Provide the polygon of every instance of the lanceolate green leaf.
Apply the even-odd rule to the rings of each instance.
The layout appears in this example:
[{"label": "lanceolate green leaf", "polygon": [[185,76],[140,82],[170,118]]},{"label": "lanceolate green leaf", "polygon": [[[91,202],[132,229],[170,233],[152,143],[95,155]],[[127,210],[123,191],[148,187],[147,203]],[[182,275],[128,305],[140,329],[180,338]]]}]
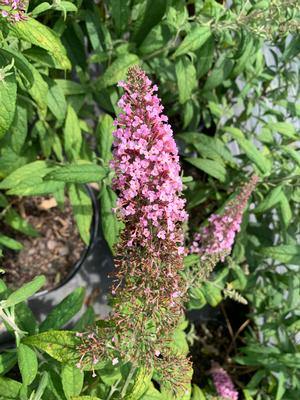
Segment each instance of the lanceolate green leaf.
[{"label": "lanceolate green leaf", "polygon": [[30,66],[28,65],[29,63],[25,57],[19,52],[17,52],[8,47],[4,49],[2,47],[0,50],[0,54],[2,53],[6,58],[10,60],[14,59],[14,63],[18,71],[21,72],[26,79],[30,87],[31,86],[32,86],[34,82],[34,77],[31,70]]},{"label": "lanceolate green leaf", "polygon": [[38,369],[38,363],[36,353],[30,347],[26,345],[21,343],[18,348],[18,363],[22,378],[22,381],[24,385],[29,385],[32,383],[36,376]]},{"label": "lanceolate green leaf", "polygon": [[203,171],[222,182],[226,181],[226,170],[221,164],[216,161],[207,159],[197,158],[185,158],[185,160],[199,169]]},{"label": "lanceolate green leaf", "polygon": [[43,182],[42,178],[50,171],[50,167],[46,161],[40,160],[33,162],[19,168],[14,171],[0,183],[0,189],[11,189],[16,187],[21,184],[30,186],[36,184]]},{"label": "lanceolate green leaf", "polygon": [[9,378],[0,377],[0,395],[3,400],[20,400],[19,394],[22,387],[21,383]]},{"label": "lanceolate green leaf", "polygon": [[264,212],[270,209],[280,202],[281,195],[282,191],[282,187],[281,184],[270,191],[262,202],[259,203],[257,207],[255,207],[254,212],[259,213]]},{"label": "lanceolate green leaf", "polygon": [[0,355],[0,375],[4,375],[5,374],[16,364],[17,360],[16,351],[14,350],[7,352],[2,352]]},{"label": "lanceolate green leaf", "polygon": [[81,148],[82,140],[81,131],[78,117],[73,107],[70,105],[68,106],[64,132],[64,147],[68,157],[71,160],[79,158],[79,153]]},{"label": "lanceolate green leaf", "polygon": [[22,249],[23,247],[23,245],[19,242],[5,235],[1,234],[0,235],[0,246],[3,246],[8,248],[12,250],[16,250],[17,251]]},{"label": "lanceolate green leaf", "polygon": [[182,57],[176,61],[175,67],[177,80],[178,89],[179,97],[179,103],[183,104],[190,99],[193,89],[197,86],[196,73],[195,67],[190,59],[186,57]]},{"label": "lanceolate green leaf", "polygon": [[299,265],[300,263],[300,245],[278,245],[280,246],[264,247],[260,249],[259,248],[259,253],[269,258],[286,263]]},{"label": "lanceolate green leaf", "polygon": [[211,31],[209,26],[194,25],[191,30],[186,36],[175,52],[173,56],[174,58],[192,51],[194,51],[198,49],[208,40],[211,35]]},{"label": "lanceolate green leaf", "polygon": [[2,307],[11,307],[28,299],[40,289],[42,288],[45,283],[45,277],[42,275],[35,278],[31,281],[32,282],[27,283],[20,288],[16,290],[11,294],[10,294],[6,300],[2,302]]},{"label": "lanceolate green leaf", "polygon": [[100,116],[96,132],[97,143],[100,156],[103,160],[104,162],[108,162],[112,158],[112,154],[111,150],[113,141],[113,138],[112,133],[114,129],[113,123],[113,119],[109,114],[105,114]]},{"label": "lanceolate green leaf", "polygon": [[80,310],[84,301],[85,291],[83,288],[77,288],[70,294],[64,299],[54,308],[52,310],[45,319],[40,326],[40,332],[46,331],[50,329],[57,329],[62,327],[74,317]]},{"label": "lanceolate green leaf", "polygon": [[83,385],[84,374],[74,365],[75,366],[69,365],[64,365],[61,372],[62,384],[65,395],[68,399],[72,399],[72,396],[76,396],[80,394],[82,389]]},{"label": "lanceolate green leaf", "polygon": [[133,40],[137,45],[141,44],[144,39],[153,27],[158,24],[164,15],[166,10],[167,4],[167,0],[147,0],[146,8],[144,12],[143,17],[141,20],[137,22],[137,28],[133,35]]},{"label": "lanceolate green leaf", "polygon": [[79,185],[71,184],[69,187],[69,196],[73,211],[76,223],[81,237],[85,244],[88,245],[90,241],[90,230],[92,219],[93,210],[92,206],[92,202],[90,197],[85,188]]},{"label": "lanceolate green leaf", "polygon": [[263,155],[257,148],[252,141],[246,139],[243,133],[239,129],[230,127],[224,127],[224,130],[230,133],[233,138],[234,138],[250,160],[252,161],[263,174],[270,174],[272,166],[272,162]]},{"label": "lanceolate green leaf", "polygon": [[74,364],[78,359],[78,352],[76,348],[80,342],[75,336],[75,332],[67,331],[63,331],[49,330],[51,331],[44,332],[37,335],[23,338],[22,341],[23,343],[37,347],[40,350],[45,352],[55,359],[61,362]]},{"label": "lanceolate green leaf", "polygon": [[[0,139],[3,137],[11,125],[14,117],[16,104],[16,98],[17,88],[16,79],[13,67],[8,71],[3,73],[6,75],[2,77],[0,71],[0,134]],[[0,70],[6,67],[10,64],[9,59],[5,57],[0,53]]]},{"label": "lanceolate green leaf", "polygon": [[44,179],[69,183],[84,183],[99,182],[107,176],[108,170],[102,166],[90,163],[86,163],[82,164],[74,164],[66,165],[62,167],[58,167],[48,174]]},{"label": "lanceolate green leaf", "polygon": [[14,35],[20,39],[24,40],[42,48],[48,51],[51,55],[57,62],[61,69],[71,69],[71,65],[69,60],[66,54],[66,51],[56,33],[52,30],[38,21],[29,17],[26,21],[22,21],[11,25],[11,30]]},{"label": "lanceolate green leaf", "polygon": [[116,84],[120,80],[125,78],[129,68],[130,67],[136,64],[139,64],[140,61],[137,55],[131,53],[127,53],[121,55],[106,69],[104,73],[99,79],[97,83],[97,90],[100,90],[112,85]]},{"label": "lanceolate green leaf", "polygon": [[117,197],[110,187],[103,185],[101,192],[100,203],[101,201],[101,218],[103,233],[106,240],[112,251],[116,242],[117,242],[120,225],[116,217],[113,213],[113,209],[116,205],[116,201]]}]

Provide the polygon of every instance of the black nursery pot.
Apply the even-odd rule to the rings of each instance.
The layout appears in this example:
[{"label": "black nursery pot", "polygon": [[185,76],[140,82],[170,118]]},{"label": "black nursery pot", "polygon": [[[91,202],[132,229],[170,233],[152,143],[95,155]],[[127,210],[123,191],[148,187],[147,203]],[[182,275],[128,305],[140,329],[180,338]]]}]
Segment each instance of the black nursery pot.
[{"label": "black nursery pot", "polygon": [[[104,317],[107,315],[110,309],[107,303],[107,297],[110,287],[110,282],[107,277],[114,267],[113,259],[110,251],[103,237],[101,229],[99,203],[97,197],[97,193],[87,185],[86,189],[92,200],[93,212],[93,217],[91,227],[91,235],[89,245],[85,247],[79,259],[74,265],[65,279],[60,282],[58,286],[50,290],[44,290],[37,293],[28,300],[28,304],[39,323],[49,314],[53,308],[78,287],[82,287],[86,289],[86,300],[82,312],[91,302],[97,315]],[[15,344],[11,335],[5,330],[0,328],[0,351]]]},{"label": "black nursery pot", "polygon": [[90,186],[86,185],[85,188],[89,195],[92,201],[93,214],[91,226],[90,231],[90,241],[88,245],[84,249],[80,257],[69,272],[65,278],[61,280],[57,286],[49,290],[48,289],[40,291],[33,295],[29,301],[31,305],[38,304],[38,300],[48,296],[47,295],[55,292],[59,293],[61,288],[62,288],[73,278],[75,274],[79,272],[88,256],[91,252],[93,246],[97,238],[99,226],[99,206],[96,195],[94,191]]},{"label": "black nursery pot", "polygon": [[[80,275],[85,266],[86,261],[90,257],[99,233],[99,204],[95,192],[91,187],[86,185],[85,187],[92,201],[93,212],[93,216],[90,231],[90,242],[83,250],[80,257],[66,276],[55,288],[38,292],[28,300],[28,304],[35,315],[38,321],[43,320],[45,316],[73,290],[77,287],[76,280],[77,275]],[[86,286],[84,281],[81,286]]]}]

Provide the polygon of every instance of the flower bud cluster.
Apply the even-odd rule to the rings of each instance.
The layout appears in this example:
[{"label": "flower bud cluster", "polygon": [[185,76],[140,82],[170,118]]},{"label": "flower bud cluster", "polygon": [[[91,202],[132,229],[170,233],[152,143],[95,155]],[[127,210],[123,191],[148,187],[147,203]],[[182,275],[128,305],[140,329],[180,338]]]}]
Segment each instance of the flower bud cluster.
[{"label": "flower bud cluster", "polygon": [[26,19],[25,12],[26,7],[25,6],[24,2],[21,0],[0,0],[1,15],[5,18],[12,22],[17,22]]},{"label": "flower bud cluster", "polygon": [[203,228],[200,233],[196,233],[194,236],[192,245],[190,248],[190,253],[196,253],[200,254],[202,261],[213,255],[217,255],[224,262],[225,257],[230,254],[235,238],[237,232],[239,232],[242,220],[243,213],[250,196],[256,185],[258,177],[254,175],[247,184],[245,184],[238,196],[227,204],[222,215],[213,214],[208,218],[209,223],[207,227]]}]

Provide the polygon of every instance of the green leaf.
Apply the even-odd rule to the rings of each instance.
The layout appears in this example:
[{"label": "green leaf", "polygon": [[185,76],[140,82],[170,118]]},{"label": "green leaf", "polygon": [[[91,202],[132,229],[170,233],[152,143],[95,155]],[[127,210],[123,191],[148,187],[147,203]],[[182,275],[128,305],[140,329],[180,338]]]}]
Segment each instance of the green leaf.
[{"label": "green leaf", "polygon": [[20,400],[19,394],[22,387],[22,384],[14,380],[7,378],[0,377],[0,399],[7,400],[14,400],[12,399]]},{"label": "green leaf", "polygon": [[35,400],[41,400],[47,386],[48,385],[49,375],[46,371],[44,371],[39,382],[39,384],[35,394]]},{"label": "green leaf", "polygon": [[293,214],[289,201],[283,191],[280,196],[280,209],[283,222],[285,227],[288,228],[292,219],[293,215]]},{"label": "green leaf", "polygon": [[238,54],[231,76],[231,78],[236,76],[243,72],[249,62],[249,59],[252,53],[255,46],[254,45],[254,41],[251,36],[246,34],[247,35],[243,35],[243,41],[238,48]]},{"label": "green leaf", "polygon": [[71,105],[68,106],[64,132],[64,148],[68,157],[72,160],[73,159],[79,159],[79,153],[81,148],[82,140],[80,125],[79,120],[75,111]]},{"label": "green leaf", "polygon": [[7,193],[8,195],[27,196],[43,196],[49,194],[54,194],[64,188],[64,183],[65,182],[48,180],[45,182],[30,186],[23,185],[19,185],[18,187],[8,190]]},{"label": "green leaf", "polygon": [[211,34],[210,28],[207,26],[194,25],[191,30],[185,37],[175,52],[172,57],[174,58],[188,53],[196,50],[203,46],[206,41],[210,38]]},{"label": "green leaf", "polygon": [[207,301],[204,295],[204,290],[203,292],[202,287],[192,287],[189,291],[189,295],[188,308],[189,310],[196,309],[201,309],[207,302]]},{"label": "green leaf", "polygon": [[139,400],[167,400],[164,395],[159,392],[154,386],[153,383],[150,383],[150,386],[147,391]]},{"label": "green leaf", "polygon": [[47,50],[56,61],[58,66],[62,69],[70,70],[71,66],[70,62],[66,54],[66,51],[59,38],[57,34],[52,30],[38,21],[29,17],[26,21],[18,22],[14,24],[11,24],[10,29],[13,34],[18,38],[24,40],[44,49]]},{"label": "green leaf", "polygon": [[127,53],[121,55],[106,69],[104,73],[99,79],[97,83],[97,90],[100,90],[115,84],[119,81],[126,78],[129,67],[141,63],[137,55],[131,53]]},{"label": "green leaf", "polygon": [[69,183],[84,183],[99,182],[107,176],[108,172],[105,168],[99,165],[94,164],[90,163],[86,163],[82,164],[72,164],[58,167],[44,177],[45,180],[58,181]]},{"label": "green leaf", "polygon": [[87,246],[90,242],[90,229],[92,220],[93,212],[92,201],[90,197],[85,188],[78,185],[71,184],[69,187],[69,197],[73,211],[75,219],[81,238]]},{"label": "green leaf", "polygon": [[278,132],[284,136],[288,138],[297,139],[296,130],[293,124],[288,122],[273,122],[275,123],[270,123],[265,126],[276,132]]},{"label": "green leaf", "polygon": [[[144,368],[145,367],[142,367],[138,368],[134,376],[134,381],[132,385],[127,389],[126,394],[124,397],[124,400],[133,400],[140,399],[142,395],[146,392],[151,382],[152,374],[153,373],[149,373],[148,369]],[[100,375],[101,377],[101,372]]]},{"label": "green leaf", "polygon": [[81,332],[87,328],[87,327],[92,325],[94,323],[95,319],[95,313],[92,306],[88,306],[85,312],[75,324],[72,329],[72,330],[76,331]]},{"label": "green leaf", "polygon": [[27,132],[28,128],[27,113],[27,109],[19,104],[17,104],[16,110],[13,122],[10,130],[11,142],[12,149],[18,154],[20,154],[22,150],[24,144],[26,140]]},{"label": "green leaf", "polygon": [[85,293],[85,288],[76,288],[74,291],[61,301],[58,305],[54,307],[40,326],[40,332],[44,332],[50,329],[57,329],[62,327],[74,317],[80,310],[83,304]]},{"label": "green leaf", "polygon": [[194,384],[193,387],[192,395],[191,400],[206,400],[206,398],[203,392],[198,386]]},{"label": "green leaf", "polygon": [[184,257],[184,266],[187,268],[196,264],[199,263],[199,255],[195,254],[191,254],[189,255]]},{"label": "green leaf", "polygon": [[203,292],[207,302],[213,307],[215,307],[222,301],[222,297],[221,290],[216,286],[212,283],[208,282],[205,282],[202,287]]},{"label": "green leaf", "polygon": [[64,79],[55,79],[55,81],[54,81],[60,88],[65,96],[71,96],[76,95],[85,94],[87,90],[84,86],[76,82]]},{"label": "green leaf", "polygon": [[75,333],[70,331],[61,331],[49,330],[51,331],[44,332],[37,335],[33,336],[26,337],[22,339],[22,343],[34,346],[50,355],[53,358],[60,362],[74,364],[78,359],[78,351],[76,347],[78,346],[79,342],[78,338],[76,338]]},{"label": "green leaf", "polygon": [[17,350],[18,356],[18,363],[22,379],[23,384],[27,386],[31,384],[35,378],[37,374],[38,368],[38,363],[36,354],[31,348],[26,345],[21,343],[18,348]]},{"label": "green leaf", "polygon": [[222,54],[211,71],[207,79],[203,88],[204,91],[210,91],[212,90],[223,83],[228,77],[229,76],[233,66],[233,64],[232,60],[228,58],[225,54]]},{"label": "green leaf", "polygon": [[50,110],[56,118],[59,121],[63,121],[65,117],[67,109],[67,105],[65,97],[62,89],[59,85],[54,82],[52,82],[49,86],[48,96],[47,99],[47,103]]},{"label": "green leaf", "polygon": [[[11,125],[14,118],[16,105],[16,101],[17,87],[15,74],[13,69],[8,70],[10,71],[4,72],[5,76],[0,78],[0,110],[1,108],[0,117],[0,139],[3,137]],[[8,59],[0,53],[0,70],[2,73],[1,69],[9,65]]]},{"label": "green leaf", "polygon": [[279,372],[279,373],[277,377],[278,381],[278,385],[276,393],[276,397],[275,400],[279,400],[283,399],[283,396],[286,391],[285,388],[285,380],[286,382],[285,374],[283,372]]},{"label": "green leaf", "polygon": [[277,260],[283,263],[299,265],[300,263],[300,245],[280,245],[278,246],[263,247],[258,250],[258,252],[262,255],[263,255],[268,258],[273,258],[271,259]]},{"label": "green leaf", "polygon": [[118,239],[118,235],[120,227],[120,224],[117,219],[115,214],[113,214],[112,210],[116,205],[117,196],[109,186],[103,185],[100,196],[101,208],[101,220],[104,237],[112,251]]},{"label": "green leaf", "polygon": [[199,79],[205,75],[211,68],[213,62],[214,56],[215,43],[213,37],[210,37],[204,44],[200,49],[196,50],[195,55],[196,53],[196,65],[197,79]]},{"label": "green leaf", "polygon": [[243,392],[243,394],[245,398],[245,400],[254,400],[254,398],[252,397],[247,389],[244,389]]},{"label": "green leaf", "polygon": [[226,170],[223,166],[223,165],[216,161],[207,159],[197,158],[185,158],[186,162],[187,161],[194,166],[203,171],[222,182],[225,182],[226,178]]},{"label": "green leaf", "polygon": [[5,213],[4,219],[5,223],[15,230],[16,230],[23,233],[28,236],[35,237],[39,236],[39,232],[27,221],[22,218],[17,212],[15,209],[11,208]]},{"label": "green leaf", "polygon": [[259,204],[254,210],[255,213],[261,213],[266,211],[272,208],[278,203],[279,203],[281,199],[282,188],[281,184],[270,191],[262,202],[259,203]]},{"label": "green leaf", "polygon": [[32,10],[31,15],[35,17],[40,14],[51,9],[51,5],[50,4],[46,2],[42,2]]},{"label": "green leaf", "polygon": [[114,27],[119,37],[128,27],[128,19],[130,15],[130,8],[129,1],[127,0],[110,0],[112,18],[114,22]]},{"label": "green leaf", "polygon": [[19,242],[5,235],[1,234],[0,235],[0,245],[4,246],[12,250],[20,251],[23,247],[23,245]]},{"label": "green leaf", "polygon": [[101,400],[100,398],[93,396],[73,396],[72,395],[71,400]]},{"label": "green leaf", "polygon": [[40,72],[29,63],[34,79],[34,82],[32,86],[28,89],[28,92],[34,101],[35,101],[39,108],[41,115],[44,116],[46,115],[47,106],[47,102],[48,86],[44,79],[43,78]]},{"label": "green leaf", "polygon": [[113,122],[113,118],[108,114],[104,114],[99,117],[98,125],[96,130],[96,134],[97,144],[100,156],[105,163],[109,162],[112,158],[112,150],[111,152],[112,144],[114,139],[112,133],[114,129]]},{"label": "green leaf", "polygon": [[186,57],[182,57],[176,61],[175,67],[179,96],[179,100],[180,104],[184,104],[188,100],[189,100],[195,87],[197,86],[196,74],[196,70],[193,64],[190,59]]},{"label": "green leaf", "polygon": [[26,79],[30,87],[34,84],[34,77],[32,73],[30,65],[28,65],[29,63],[26,58],[22,55],[22,53],[15,51],[12,49],[8,47],[4,48],[6,49],[2,48],[0,50],[0,54],[2,53],[5,57],[11,61],[14,60],[14,64],[18,71],[19,72],[21,72]]},{"label": "green leaf", "polygon": [[70,365],[64,365],[61,372],[62,384],[64,392],[65,396],[66,394],[67,399],[71,399],[73,397],[71,396],[76,396],[80,394],[82,389],[83,385],[84,374],[77,367]]},{"label": "green leaf", "polygon": [[17,361],[16,351],[8,351],[6,352],[2,352],[0,355],[0,375],[4,375],[12,368],[13,368]]},{"label": "green leaf", "polygon": [[299,167],[300,165],[300,155],[298,151],[293,148],[292,148],[288,146],[280,146],[280,148],[298,164]]},{"label": "green leaf", "polygon": [[139,46],[148,34],[152,28],[160,22],[166,11],[167,4],[167,0],[147,0],[145,10],[142,18],[138,21],[137,25],[137,29],[135,29],[132,40]]},{"label": "green leaf", "polygon": [[46,161],[39,160],[28,164],[19,168],[14,171],[0,183],[0,189],[10,189],[15,188],[21,184],[26,184],[29,186],[40,183],[42,183],[42,179],[49,171],[49,166]]},{"label": "green leaf", "polygon": [[270,160],[266,159],[253,143],[245,138],[243,133],[239,129],[231,127],[224,127],[224,130],[230,133],[230,134],[237,142],[247,156],[257,167],[263,174],[270,174],[272,168],[272,164]]},{"label": "green leaf", "polygon": [[11,307],[28,299],[40,289],[42,288],[46,281],[45,277],[42,275],[35,278],[30,282],[24,285],[20,288],[11,293],[6,300],[2,301],[2,307],[4,308]]}]

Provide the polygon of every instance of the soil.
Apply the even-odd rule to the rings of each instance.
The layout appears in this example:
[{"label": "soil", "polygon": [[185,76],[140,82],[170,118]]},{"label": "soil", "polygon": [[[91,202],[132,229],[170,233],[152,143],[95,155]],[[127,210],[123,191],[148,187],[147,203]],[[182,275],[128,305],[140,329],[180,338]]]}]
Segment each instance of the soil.
[{"label": "soil", "polygon": [[249,313],[248,307],[230,300],[226,300],[218,307],[211,311],[218,317],[202,321],[200,320],[194,322],[194,333],[196,337],[190,350],[190,354],[193,365],[194,372],[192,382],[203,388],[208,385],[209,380],[211,380],[210,370],[212,361],[219,363],[229,374],[237,389],[244,387],[256,370],[239,364],[234,361],[234,356],[240,355],[239,348],[245,346],[245,342],[243,336],[250,322],[246,315]]},{"label": "soil", "polygon": [[12,229],[6,225],[0,223],[0,231],[23,244],[23,249],[18,252],[6,249],[4,252],[4,256],[1,260],[1,265],[5,271],[3,279],[12,289],[17,288],[30,281],[35,277],[42,274],[46,276],[46,283],[42,290],[50,290],[58,286],[66,277],[75,264],[80,258],[85,246],[81,240],[78,232],[76,226],[69,201],[65,198],[65,205],[63,210],[58,207],[54,198],[46,197],[13,198],[13,206],[19,214],[37,230],[39,234],[37,237],[31,237]]}]

